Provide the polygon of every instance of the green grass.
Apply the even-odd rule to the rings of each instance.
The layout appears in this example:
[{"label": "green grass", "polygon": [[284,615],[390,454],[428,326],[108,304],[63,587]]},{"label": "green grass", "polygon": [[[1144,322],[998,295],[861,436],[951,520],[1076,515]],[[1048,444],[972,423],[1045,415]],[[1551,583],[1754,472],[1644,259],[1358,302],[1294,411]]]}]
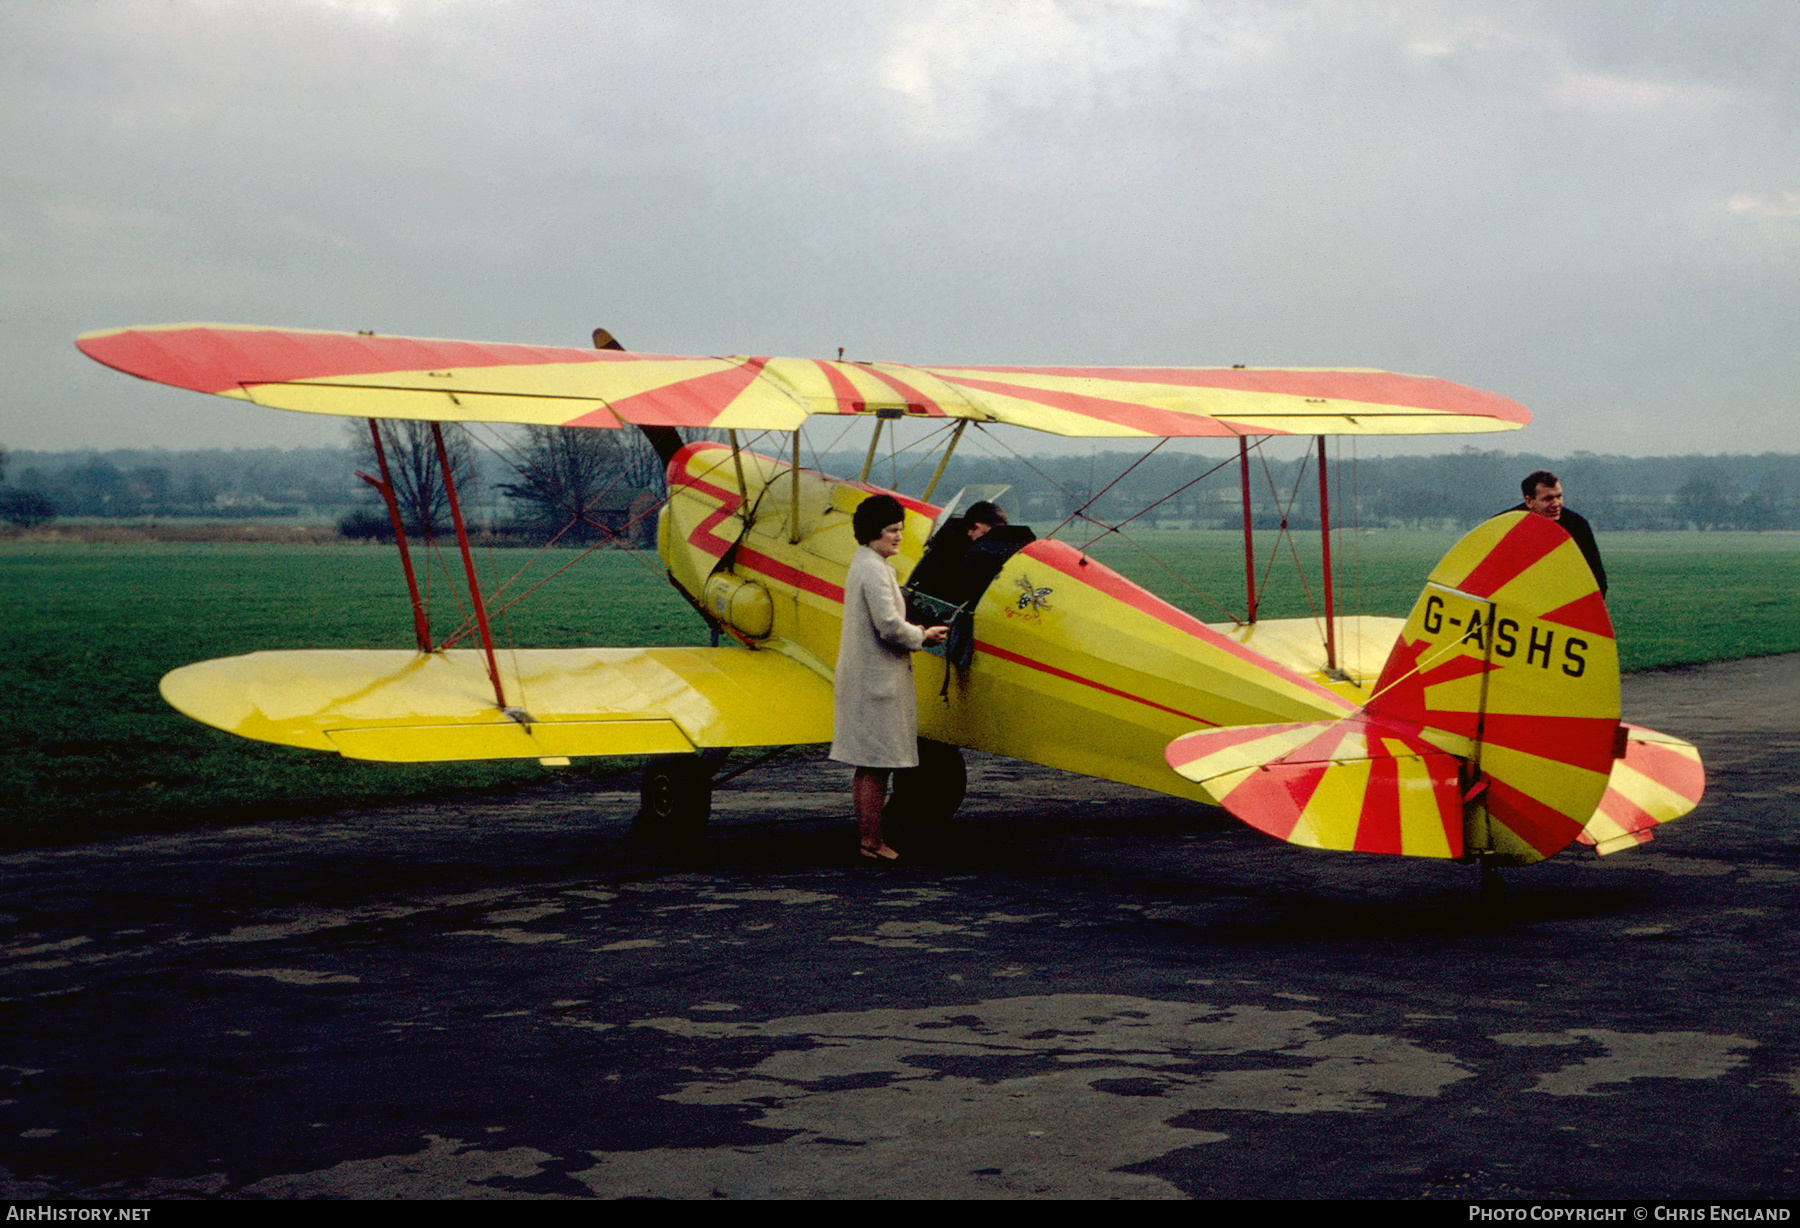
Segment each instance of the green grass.
[{"label": "green grass", "polygon": [[[111,544],[0,544],[0,606],[15,645],[4,666],[5,704],[0,725],[9,752],[0,764],[0,840],[34,841],[81,833],[263,818],[476,788],[508,787],[544,776],[536,763],[375,765],[243,740],[198,724],[169,709],[156,690],[162,673],[197,660],[274,648],[410,647],[414,638],[403,582],[391,548]],[[497,643],[551,647],[706,642],[703,625],[648,557],[607,551],[590,556],[496,622]],[[449,594],[460,588],[439,571],[430,577],[440,638],[460,620]],[[485,584],[496,584],[527,558],[523,551],[493,551],[480,558]],[[571,552],[557,552],[551,567],[568,561]]]},{"label": "green grass", "polygon": [[[156,690],[161,674],[192,661],[272,648],[411,646],[411,621],[394,553],[378,546],[0,544],[0,606],[15,645],[3,668],[7,703],[0,713],[8,753],[0,767],[0,841],[37,842],[114,831],[266,818],[482,788],[509,788],[545,775],[537,764],[377,765],[249,742],[201,726],[167,709]],[[1613,583],[1611,604],[1627,669],[1800,650],[1800,534],[1604,534],[1602,541]],[[704,643],[705,629],[650,556],[605,551],[588,557],[497,621],[499,643],[543,647]],[[1206,620],[1220,622],[1242,606],[1242,541],[1236,534],[1164,530],[1137,535],[1161,562],[1126,543],[1096,545],[1095,556]],[[1452,534],[1379,532],[1337,538],[1338,606],[1345,612],[1404,615]],[[1310,605],[1289,566],[1270,580],[1262,612],[1269,617],[1304,616]],[[436,570],[431,579],[441,636],[455,621],[455,578]],[[485,585],[493,586],[527,559],[522,550],[481,554]],[[1257,539],[1265,564],[1274,534]],[[573,557],[554,551],[551,567]]]}]

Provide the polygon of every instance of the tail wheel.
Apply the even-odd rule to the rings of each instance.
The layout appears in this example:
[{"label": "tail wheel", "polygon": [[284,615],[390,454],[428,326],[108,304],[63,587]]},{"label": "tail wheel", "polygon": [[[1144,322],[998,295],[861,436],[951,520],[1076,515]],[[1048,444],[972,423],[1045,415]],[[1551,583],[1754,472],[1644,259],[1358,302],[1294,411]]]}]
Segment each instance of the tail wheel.
[{"label": "tail wheel", "polygon": [[893,790],[883,815],[921,823],[944,823],[955,815],[966,795],[967,772],[960,748],[921,737],[918,742],[920,761],[918,767],[896,770]]},{"label": "tail wheel", "polygon": [[641,807],[632,824],[633,835],[662,842],[698,839],[704,832],[709,818],[712,798],[713,762],[699,755],[671,755],[653,758],[645,767],[640,788]]}]

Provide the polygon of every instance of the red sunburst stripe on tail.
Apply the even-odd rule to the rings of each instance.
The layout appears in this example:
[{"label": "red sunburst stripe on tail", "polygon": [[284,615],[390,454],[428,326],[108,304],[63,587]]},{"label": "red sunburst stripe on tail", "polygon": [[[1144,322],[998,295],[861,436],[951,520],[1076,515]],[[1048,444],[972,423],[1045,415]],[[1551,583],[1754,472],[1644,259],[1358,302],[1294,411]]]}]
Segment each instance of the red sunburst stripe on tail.
[{"label": "red sunburst stripe on tail", "polygon": [[1328,765],[1310,763],[1303,765],[1278,765],[1250,772],[1223,800],[1232,814],[1249,825],[1284,840],[1291,840],[1294,832],[1306,814],[1306,809],[1326,773]]},{"label": "red sunburst stripe on tail", "polygon": [[1392,759],[1382,759],[1371,762],[1367,784],[1364,791],[1354,844],[1355,851],[1397,854],[1403,852],[1400,776],[1400,763]]},{"label": "red sunburst stripe on tail", "polygon": [[1652,828],[1692,809],[1704,792],[1704,770],[1696,750],[1690,747],[1634,739],[1628,743],[1625,760],[1615,764],[1606,794],[1580,837],[1582,842],[1604,848],[1623,847],[1614,843],[1628,835],[1636,844],[1650,841]]},{"label": "red sunburst stripe on tail", "polygon": [[1424,667],[1418,675],[1421,688],[1433,688],[1480,675],[1488,669],[1487,665],[1481,658],[1457,652],[1441,663]]},{"label": "red sunburst stripe on tail", "polygon": [[[1207,785],[1230,813],[1250,826],[1292,843],[1340,850],[1453,857],[1462,853],[1460,761],[1385,721],[1355,716],[1340,721],[1238,728],[1185,735],[1170,744],[1165,757],[1183,775]],[[1259,742],[1270,746],[1266,762],[1254,762]],[[1304,739],[1283,754],[1278,749],[1297,738]]]},{"label": "red sunburst stripe on tail", "polygon": [[1484,743],[1603,773],[1610,771],[1618,722],[1611,718],[1570,717],[1539,714],[1510,714],[1489,712],[1484,719],[1482,729]]},{"label": "red sunburst stripe on tail", "polygon": [[[1445,656],[1435,664],[1423,663],[1424,654],[1433,646],[1431,640],[1402,641],[1392,652],[1376,688],[1376,695],[1368,706],[1371,711],[1386,712],[1408,695],[1403,686],[1409,683],[1418,694],[1412,699],[1423,710],[1423,688],[1443,685],[1481,674],[1488,667],[1481,659],[1459,651],[1455,645],[1441,646]],[[1384,700],[1391,690],[1400,691]]]},{"label": "red sunburst stripe on tail", "polygon": [[[1617,788],[1610,788],[1604,796],[1597,812],[1615,823],[1623,832],[1634,832],[1645,831],[1657,825],[1661,820],[1634,801],[1624,792]],[[1627,786],[1640,782],[1629,780],[1629,776],[1636,774],[1627,772],[1626,779],[1619,782]]]},{"label": "red sunburst stripe on tail", "polygon": [[1544,857],[1552,856],[1573,841],[1585,823],[1585,816],[1577,820],[1541,802],[1506,782],[1490,777],[1490,787],[1484,796],[1491,819],[1513,833],[1517,838]]},{"label": "red sunburst stripe on tail", "polygon": [[1489,553],[1456,587],[1460,591],[1484,598],[1489,597],[1570,539],[1565,531],[1557,528],[1552,531],[1552,523],[1547,518],[1526,513],[1521,521],[1508,531]]},{"label": "red sunburst stripe on tail", "polygon": [[1244,726],[1207,730],[1202,737],[1186,735],[1171,742],[1164,756],[1172,767],[1178,768],[1197,762],[1228,748],[1280,735],[1286,731],[1308,727],[1309,722],[1284,725]]},{"label": "red sunburst stripe on tail", "polygon": [[1603,598],[1597,590],[1575,601],[1539,616],[1542,621],[1555,623],[1608,638],[1614,638],[1615,633]]},{"label": "red sunburst stripe on tail", "polygon": [[1473,737],[1477,713],[1472,709],[1444,709],[1431,706],[1426,697],[1427,688],[1443,685],[1481,674],[1487,668],[1480,659],[1459,653],[1435,666],[1418,669],[1418,660],[1430,646],[1426,640],[1399,644],[1390,657],[1367,711],[1373,716],[1440,728],[1462,737]]}]

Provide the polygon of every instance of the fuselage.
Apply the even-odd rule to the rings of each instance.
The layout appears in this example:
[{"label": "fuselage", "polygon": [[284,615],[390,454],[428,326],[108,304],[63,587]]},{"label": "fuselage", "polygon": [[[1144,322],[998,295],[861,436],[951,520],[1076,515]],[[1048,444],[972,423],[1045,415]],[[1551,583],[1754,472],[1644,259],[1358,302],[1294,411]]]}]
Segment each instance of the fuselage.
[{"label": "fuselage", "polygon": [[[975,652],[967,668],[925,654],[914,658],[922,736],[1177,795],[1205,799],[1204,791],[1170,771],[1162,754],[1169,741],[1196,728],[1337,718],[1356,706],[1322,685],[1235,642],[1060,541],[1032,541],[1010,557],[974,607]],[[843,613],[843,579],[855,548],[850,512],[878,487],[799,470],[780,460],[705,443],[686,446],[669,465],[669,500],[660,525],[659,549],[673,581],[724,630],[752,648],[794,656],[829,676],[836,658]],[[907,510],[903,543],[894,563],[902,581],[922,555],[939,508],[898,495]]]}]

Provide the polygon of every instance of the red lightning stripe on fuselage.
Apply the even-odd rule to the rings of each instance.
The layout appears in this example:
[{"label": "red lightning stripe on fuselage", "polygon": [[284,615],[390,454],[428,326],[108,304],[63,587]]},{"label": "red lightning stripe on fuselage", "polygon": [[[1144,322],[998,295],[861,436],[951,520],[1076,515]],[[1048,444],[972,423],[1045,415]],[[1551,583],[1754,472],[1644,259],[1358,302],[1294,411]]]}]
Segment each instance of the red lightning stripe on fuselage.
[{"label": "red lightning stripe on fuselage", "polygon": [[[717,527],[741,509],[742,497],[738,492],[706,480],[704,476],[675,476],[671,481],[716,499],[720,505],[704,517],[689,536],[689,544],[714,558],[723,558],[734,542],[716,532]],[[827,599],[841,606],[845,597],[842,587],[739,543],[736,562],[751,572]],[[895,495],[903,507],[920,515],[935,517],[939,509],[905,496]],[[872,493],[891,493],[863,483],[844,482],[838,483]],[[707,474],[717,473],[720,466],[714,466]]]},{"label": "red lightning stripe on fuselage", "polygon": [[1074,682],[1113,696],[1125,699],[1208,726],[1216,726],[1217,723],[1127,692],[1017,653],[997,647],[985,641],[976,640],[976,649],[997,659],[1004,660],[1067,681]]}]

